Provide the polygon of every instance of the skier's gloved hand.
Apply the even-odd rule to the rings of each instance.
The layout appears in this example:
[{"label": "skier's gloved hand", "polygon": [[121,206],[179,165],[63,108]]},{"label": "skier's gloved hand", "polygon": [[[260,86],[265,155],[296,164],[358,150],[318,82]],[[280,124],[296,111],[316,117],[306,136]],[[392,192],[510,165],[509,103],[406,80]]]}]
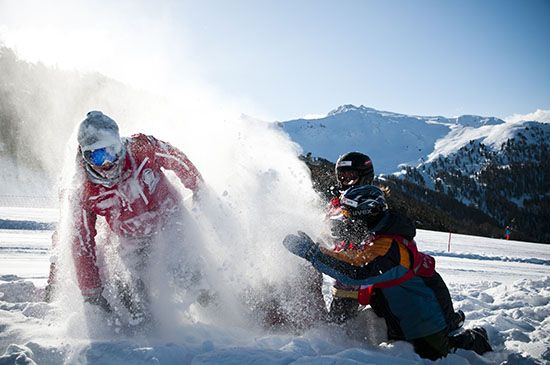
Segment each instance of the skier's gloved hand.
[{"label": "skier's gloved hand", "polygon": [[87,296],[84,297],[84,301],[87,303],[98,306],[104,311],[107,313],[111,313],[112,309],[110,305],[106,299],[102,294],[100,291],[99,293]]},{"label": "skier's gloved hand", "polygon": [[318,245],[305,233],[301,231],[298,231],[298,235],[291,234],[287,235],[283,241],[283,244],[287,250],[296,255],[310,261],[314,255],[319,249]]}]

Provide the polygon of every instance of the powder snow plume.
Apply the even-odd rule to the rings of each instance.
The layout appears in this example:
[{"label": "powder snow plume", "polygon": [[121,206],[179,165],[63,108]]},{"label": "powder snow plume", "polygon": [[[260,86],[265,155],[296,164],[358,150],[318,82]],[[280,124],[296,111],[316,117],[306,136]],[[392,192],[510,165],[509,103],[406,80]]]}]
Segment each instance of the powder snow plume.
[{"label": "powder snow plume", "polygon": [[[241,115],[243,110],[263,115],[247,102],[226,96],[200,80],[200,69],[187,60],[169,58],[167,50],[173,45],[174,36],[166,25],[171,21],[168,9],[160,3],[160,18],[149,18],[145,5],[119,4],[109,12],[102,11],[96,22],[74,22],[75,19],[87,19],[100,11],[92,2],[82,1],[76,5],[69,1],[47,11],[51,19],[58,19],[45,25],[36,7],[13,4],[0,5],[8,26],[0,30],[4,44],[15,49],[14,70],[33,69],[34,74],[27,79],[17,72],[11,73],[16,90],[40,90],[39,109],[13,99],[18,132],[28,143],[27,155],[45,169],[55,182],[55,190],[67,192],[78,188],[83,178],[75,173],[76,129],[89,110],[101,110],[119,124],[122,137],[137,133],[150,134],[181,149],[199,169],[208,187],[207,192],[196,205],[174,176],[173,183],[182,189],[186,208],[184,220],[189,232],[184,242],[165,242],[163,256],[156,256],[152,264],[159,273],[167,273],[165,258],[181,255],[198,258],[207,288],[214,294],[218,307],[202,308],[186,298],[186,292],[175,290],[159,301],[156,314],[168,323],[196,322],[257,326],[248,319],[244,293],[271,285],[276,286],[291,280],[298,274],[300,261],[284,250],[280,242],[284,236],[299,229],[315,235],[321,230],[322,211],[320,201],[313,189],[307,167],[298,159],[299,147],[271,123]],[[78,292],[70,250],[72,222],[68,200],[60,199],[59,246],[54,250],[60,270],[67,279],[57,299],[67,332],[76,339],[104,335],[95,325],[97,313],[86,313]],[[114,240],[109,236],[105,221],[98,221],[98,257],[108,275],[119,268]],[[145,38],[140,38],[136,28],[152,29]],[[153,279],[160,288],[163,284],[161,275]],[[126,22],[130,14],[133,22]]]},{"label": "powder snow plume", "polygon": [[[177,118],[180,114],[176,109],[173,113],[163,112],[175,116],[162,118],[153,126],[118,120],[123,129],[142,130],[170,142],[184,151],[202,173],[208,188],[196,202],[175,176],[167,172],[174,185],[180,187],[186,207],[183,217],[186,232],[184,241],[179,236],[163,237],[151,258],[152,275],[149,284],[161,293],[154,304],[155,315],[163,324],[165,335],[178,334],[185,324],[197,322],[256,328],[262,326],[251,318],[245,293],[264,291],[266,287],[277,288],[294,281],[300,274],[300,261],[285,251],[280,243],[286,234],[300,230],[316,234],[322,231],[322,210],[318,195],[314,192],[307,167],[297,158],[298,150],[288,137],[272,124],[242,116],[232,119],[213,116],[200,122]],[[64,199],[61,205],[61,220],[59,225],[60,245],[55,249],[60,271],[64,277],[69,277],[57,299],[68,312],[61,311],[60,315],[71,319],[66,330],[73,337],[104,336],[97,313],[86,313],[77,290],[71,254],[73,218],[67,212],[71,211],[70,202]],[[98,222],[98,261],[101,265],[106,288],[113,292],[112,276],[126,275],[119,261],[117,242],[110,234],[101,218]],[[171,288],[165,284],[170,272],[169,260],[182,256],[189,267],[198,266],[202,279],[195,289]],[[78,189],[84,177],[74,171],[74,152],[77,148],[74,132],[68,142],[68,150],[60,190],[67,192]],[[202,289],[214,298],[212,305],[200,306],[195,300]],[[296,305],[290,301],[286,305]]]}]

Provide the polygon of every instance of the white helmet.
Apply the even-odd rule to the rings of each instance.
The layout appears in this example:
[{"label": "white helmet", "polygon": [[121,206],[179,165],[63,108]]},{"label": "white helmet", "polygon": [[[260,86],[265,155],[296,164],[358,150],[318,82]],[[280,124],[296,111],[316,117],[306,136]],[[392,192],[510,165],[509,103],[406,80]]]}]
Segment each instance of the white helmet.
[{"label": "white helmet", "polygon": [[114,120],[99,111],[90,111],[80,125],[78,133],[78,142],[87,173],[91,181],[107,186],[111,186],[117,183],[121,173],[124,161],[125,152],[125,148],[119,134],[119,130],[118,126]]}]

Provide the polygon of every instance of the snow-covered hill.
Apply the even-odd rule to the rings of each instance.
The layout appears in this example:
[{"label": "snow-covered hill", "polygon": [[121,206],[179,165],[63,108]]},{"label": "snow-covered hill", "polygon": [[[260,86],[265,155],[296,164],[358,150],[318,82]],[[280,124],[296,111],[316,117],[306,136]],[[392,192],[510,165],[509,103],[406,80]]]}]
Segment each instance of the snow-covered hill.
[{"label": "snow-covered hill", "polygon": [[[478,186],[478,190],[482,188],[478,178],[483,172],[492,167],[513,173],[512,169],[515,164],[524,166],[533,162],[539,164],[543,162],[546,151],[547,143],[550,139],[550,124],[534,122],[521,122],[502,125],[482,131],[468,128],[461,128],[459,132],[453,131],[445,138],[436,143],[436,150],[428,157],[427,161],[418,165],[415,170],[421,173],[424,182],[432,186],[437,179],[441,179],[440,173],[452,171],[466,178],[471,178]],[[456,198],[467,203],[472,201],[473,196],[458,194]],[[526,191],[518,186],[514,195],[533,194],[532,190]]]}]

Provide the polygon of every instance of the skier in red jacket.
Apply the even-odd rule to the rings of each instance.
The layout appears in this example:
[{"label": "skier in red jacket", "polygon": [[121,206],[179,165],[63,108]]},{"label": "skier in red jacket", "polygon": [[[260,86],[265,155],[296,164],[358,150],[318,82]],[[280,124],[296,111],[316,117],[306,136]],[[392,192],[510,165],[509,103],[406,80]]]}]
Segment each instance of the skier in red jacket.
[{"label": "skier in red jacket", "polygon": [[[184,153],[167,143],[143,134],[136,134],[129,138],[120,138],[117,123],[99,111],[90,111],[80,125],[78,135],[77,173],[82,176],[81,183],[69,196],[73,219],[71,237],[73,255],[78,285],[85,301],[99,306],[107,312],[111,312],[111,306],[103,294],[103,287],[96,252],[96,221],[98,216],[103,216],[111,232],[109,238],[118,240],[118,254],[129,272],[129,278],[117,277],[116,283],[118,297],[130,314],[130,320],[139,323],[146,317],[148,296],[147,279],[150,274],[148,264],[154,246],[157,241],[181,240],[184,235],[182,216],[182,199],[176,188],[167,179],[164,170],[172,170],[186,188],[192,190],[194,200],[203,184],[202,176]],[[56,271],[53,263],[47,293],[48,295],[56,281]],[[191,276],[196,274],[177,266]]]}]

